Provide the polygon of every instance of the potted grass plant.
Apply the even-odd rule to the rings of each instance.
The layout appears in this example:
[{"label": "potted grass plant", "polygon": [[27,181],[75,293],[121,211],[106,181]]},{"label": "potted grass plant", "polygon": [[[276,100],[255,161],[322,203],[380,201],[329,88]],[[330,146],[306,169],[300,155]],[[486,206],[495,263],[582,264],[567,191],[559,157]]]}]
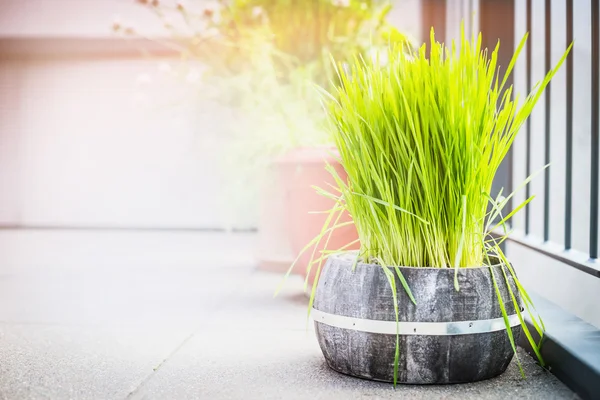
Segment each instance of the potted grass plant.
[{"label": "potted grass plant", "polygon": [[[244,205],[251,204],[259,196],[260,267],[284,272],[302,248],[307,239],[319,233],[326,218],[326,214],[309,212],[332,208],[331,200],[313,193],[311,185],[324,186],[336,183],[324,167],[328,162],[343,176],[332,138],[324,127],[325,113],[314,95],[314,84],[331,89],[337,77],[330,58],[346,63],[359,54],[366,58],[389,43],[406,43],[409,39],[390,24],[387,18],[392,3],[388,0],[223,0],[214,3],[135,0],[158,16],[171,34],[167,44],[180,52],[184,60],[198,60],[206,67],[204,81],[213,88],[220,101],[237,109],[239,122],[231,141],[234,145],[226,150],[230,182],[236,182],[227,193],[235,193],[228,198],[242,198]],[[337,230],[330,240],[330,245],[338,247],[352,240],[357,247],[357,233],[353,226],[346,226]],[[309,254],[303,254],[298,262],[304,267],[299,270],[311,285],[314,274],[307,273]],[[320,254],[323,245],[317,245],[314,250]],[[292,258],[286,257],[288,245]]]},{"label": "potted grass plant", "polygon": [[[425,46],[415,53],[390,45],[387,65],[357,57],[348,69],[338,68],[340,86],[325,96],[333,135],[348,179],[342,179],[333,167],[329,169],[337,183],[336,191],[326,187],[317,190],[335,203],[323,228],[308,246],[324,241],[340,226],[339,217],[344,210],[351,215],[360,239],[360,250],[352,252],[334,250],[324,265],[323,253],[314,255],[310,267],[317,270],[309,307],[314,318],[317,338],[328,365],[336,371],[363,378],[397,383],[424,384],[470,382],[497,376],[506,369],[516,351],[517,338],[522,330],[542,362],[539,349],[523,320],[523,311],[529,312],[540,337],[544,328],[513,268],[498,245],[507,237],[506,222],[533,198],[529,198],[505,214],[503,209],[513,195],[491,197],[492,180],[516,135],[571,48],[526,98],[519,98],[505,83],[527,38],[520,43],[502,78],[497,66],[498,46],[492,52],[481,48],[481,36],[468,40],[463,31],[458,46],[447,47],[436,42],[432,29],[428,54]],[[500,228],[499,236],[491,235]]]}]

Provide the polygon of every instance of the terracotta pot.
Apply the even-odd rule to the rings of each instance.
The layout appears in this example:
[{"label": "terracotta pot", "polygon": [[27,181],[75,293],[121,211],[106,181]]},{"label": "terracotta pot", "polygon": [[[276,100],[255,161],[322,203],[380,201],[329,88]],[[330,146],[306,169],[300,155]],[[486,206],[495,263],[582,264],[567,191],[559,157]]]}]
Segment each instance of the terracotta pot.
[{"label": "terracotta pot", "polygon": [[265,271],[274,272],[283,274],[289,269],[295,257],[291,247],[289,229],[287,225],[287,217],[288,213],[286,199],[289,195],[288,182],[282,178],[282,164],[276,160],[269,167],[265,181],[261,188],[260,208],[258,232],[258,269]]},{"label": "terracotta pot", "polygon": [[[317,211],[325,211],[331,209],[335,204],[333,200],[317,193],[313,186],[320,187],[330,192],[334,190],[329,185],[335,186],[335,182],[332,176],[325,168],[327,163],[333,166],[341,177],[345,178],[346,174],[338,159],[338,154],[335,147],[307,147],[293,150],[278,160],[282,174],[282,181],[286,187],[286,202],[287,224],[291,248],[295,257],[315,237],[320,233],[328,215],[327,213],[310,213]],[[358,235],[354,225],[351,225],[334,230],[327,246],[327,250],[336,250],[358,239]],[[295,268],[295,272],[306,276],[306,272],[314,246],[301,255]],[[316,264],[311,270],[308,279],[311,288],[318,270]],[[321,251],[325,249],[325,237],[317,246],[316,253],[318,258]],[[351,217],[345,212],[337,223],[351,221]],[[361,246],[357,243],[347,249],[357,249]]]}]

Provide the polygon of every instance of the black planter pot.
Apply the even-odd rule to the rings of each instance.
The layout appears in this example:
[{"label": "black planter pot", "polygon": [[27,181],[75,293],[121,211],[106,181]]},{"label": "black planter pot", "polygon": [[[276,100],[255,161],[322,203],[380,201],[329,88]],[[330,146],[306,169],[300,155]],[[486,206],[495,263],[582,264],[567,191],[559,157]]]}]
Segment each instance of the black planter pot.
[{"label": "black planter pot", "polygon": [[[396,324],[392,292],[389,281],[381,266],[360,263],[352,270],[355,253],[330,256],[319,280],[312,312],[319,344],[329,366],[336,371],[361,378],[392,382],[396,347],[396,329],[400,328],[398,382],[410,384],[434,384],[472,382],[497,376],[506,370],[513,356],[513,352],[508,336],[490,270],[492,268],[508,314],[512,332],[517,343],[520,332],[520,323],[508,291],[501,265],[460,269],[458,275],[460,290],[456,291],[454,285],[454,269],[399,267],[413,294],[417,304],[412,303],[393,269],[398,295],[399,325]],[[508,269],[504,267],[513,292],[518,299],[517,289]]]}]

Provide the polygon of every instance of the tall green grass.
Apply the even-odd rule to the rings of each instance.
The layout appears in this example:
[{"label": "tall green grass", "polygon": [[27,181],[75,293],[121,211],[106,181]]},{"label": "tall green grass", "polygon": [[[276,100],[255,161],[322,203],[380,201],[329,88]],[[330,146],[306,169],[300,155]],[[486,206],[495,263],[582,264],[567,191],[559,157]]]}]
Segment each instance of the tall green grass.
[{"label": "tall green grass", "polygon": [[[362,245],[356,260],[382,265],[397,298],[394,272],[414,303],[414,298],[400,271],[396,266],[450,268],[464,268],[490,265],[491,257],[502,262],[502,276],[498,276],[490,269],[511,344],[516,351],[515,341],[509,328],[507,310],[498,288],[499,280],[515,279],[518,293],[508,293],[522,323],[524,332],[542,363],[538,347],[523,320],[521,304],[525,306],[539,335],[543,335],[543,322],[534,312],[533,304],[499,246],[508,236],[507,221],[534,198],[532,196],[505,214],[504,209],[513,194],[491,198],[492,180],[521,127],[569,52],[570,46],[557,64],[527,97],[520,98],[506,82],[527,40],[525,35],[508,66],[498,66],[499,43],[494,50],[482,49],[481,37],[466,38],[463,27],[459,43],[448,47],[435,41],[433,29],[428,53],[425,45],[416,52],[396,45],[389,45],[386,64],[356,56],[349,65],[337,69],[340,85],[332,92],[324,92],[331,130],[348,177],[344,180],[329,168],[337,183],[336,188],[318,188],[320,193],[333,199],[336,203],[322,231],[308,246],[335,234],[337,215],[345,211],[351,213]],[[314,256],[309,268],[318,268],[317,278],[325,257],[319,254]],[[312,290],[309,312],[315,294],[316,280]],[[490,235],[500,229],[500,237]],[[325,255],[339,249],[329,249]],[[456,291],[460,289],[455,278]]]},{"label": "tall green grass", "polygon": [[[361,242],[361,256],[364,260],[389,265],[424,267],[471,267],[483,265],[489,246],[488,233],[500,223],[496,220],[507,202],[491,199],[491,190],[494,177],[521,127],[569,51],[526,98],[513,97],[513,86],[506,87],[506,81],[525,42],[524,37],[501,77],[497,63],[499,45],[492,52],[481,48],[481,35],[470,40],[462,33],[459,46],[453,45],[450,49],[436,42],[432,31],[429,55],[424,45],[416,54],[391,45],[388,51],[388,65],[384,65],[357,57],[348,70],[338,69],[341,85],[329,95],[327,104],[333,136],[348,176],[347,182],[336,176],[341,196],[337,196],[354,219]],[[500,219],[502,224],[511,217],[512,213]],[[490,202],[496,206],[488,213]]]}]

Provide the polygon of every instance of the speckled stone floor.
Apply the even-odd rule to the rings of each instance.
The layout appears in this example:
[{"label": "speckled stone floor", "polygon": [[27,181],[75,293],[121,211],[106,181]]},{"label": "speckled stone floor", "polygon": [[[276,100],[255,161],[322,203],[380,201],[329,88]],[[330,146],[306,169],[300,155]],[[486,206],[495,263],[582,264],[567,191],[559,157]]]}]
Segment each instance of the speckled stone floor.
[{"label": "speckled stone floor", "polygon": [[541,369],[527,355],[521,354],[528,380],[523,380],[514,362],[500,378],[473,384],[444,386],[393,386],[343,376],[328,369],[319,350],[311,324],[306,324],[306,299],[301,292],[301,279],[291,278],[280,296],[273,300],[272,293],[282,277],[256,270],[253,258],[255,238],[252,234],[227,235],[186,232],[162,232],[18,231],[0,230],[0,399],[339,399],[385,398],[422,399],[576,399],[575,395],[549,373]]}]

